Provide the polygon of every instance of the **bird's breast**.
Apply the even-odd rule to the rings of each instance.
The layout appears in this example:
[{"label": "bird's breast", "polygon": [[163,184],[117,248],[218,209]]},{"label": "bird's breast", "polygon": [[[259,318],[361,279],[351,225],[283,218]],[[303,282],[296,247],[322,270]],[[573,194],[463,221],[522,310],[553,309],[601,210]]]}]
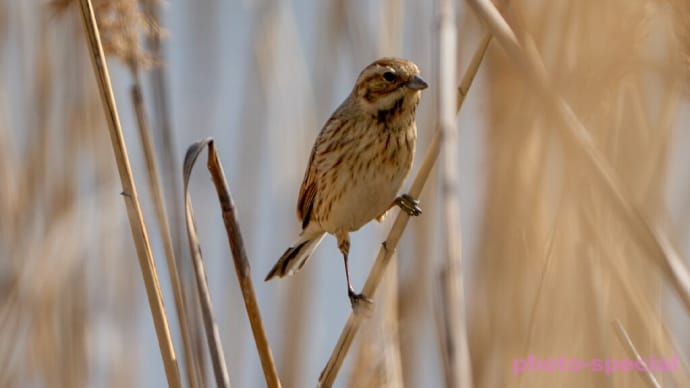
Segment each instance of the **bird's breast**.
[{"label": "bird's breast", "polygon": [[397,130],[387,130],[356,142],[346,158],[352,160],[352,163],[340,163],[338,171],[333,171],[336,189],[331,199],[324,198],[324,205],[331,208],[322,216],[322,225],[327,232],[334,233],[340,230],[354,231],[386,211],[395,199],[405,178],[411,169],[415,151],[416,131],[413,124],[408,128]]}]

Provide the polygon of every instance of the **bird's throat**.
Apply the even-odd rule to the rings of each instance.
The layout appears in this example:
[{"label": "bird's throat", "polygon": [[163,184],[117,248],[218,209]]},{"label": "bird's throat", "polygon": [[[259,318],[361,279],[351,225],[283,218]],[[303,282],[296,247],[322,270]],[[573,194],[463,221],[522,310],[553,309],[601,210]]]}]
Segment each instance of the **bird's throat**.
[{"label": "bird's throat", "polygon": [[400,115],[403,111],[404,101],[405,97],[403,96],[394,101],[394,102],[390,108],[382,109],[378,110],[376,117],[377,121],[382,125],[389,126],[397,120]]}]

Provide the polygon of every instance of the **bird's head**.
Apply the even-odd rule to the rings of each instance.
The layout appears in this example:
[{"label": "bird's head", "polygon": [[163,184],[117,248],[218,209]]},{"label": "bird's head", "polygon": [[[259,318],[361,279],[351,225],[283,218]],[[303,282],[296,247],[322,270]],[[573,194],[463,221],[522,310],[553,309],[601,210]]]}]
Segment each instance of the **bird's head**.
[{"label": "bird's head", "polygon": [[373,114],[379,114],[383,112],[398,111],[402,113],[408,112],[414,114],[422,90],[429,86],[421,77],[419,69],[413,62],[404,59],[394,58],[381,58],[368,66],[360,73],[353,91],[353,96],[364,110]]}]

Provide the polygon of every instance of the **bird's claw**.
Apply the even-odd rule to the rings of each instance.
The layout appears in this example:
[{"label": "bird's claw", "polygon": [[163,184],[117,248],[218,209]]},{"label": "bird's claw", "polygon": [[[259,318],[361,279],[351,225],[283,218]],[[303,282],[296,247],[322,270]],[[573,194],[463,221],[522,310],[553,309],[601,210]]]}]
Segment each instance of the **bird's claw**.
[{"label": "bird's claw", "polygon": [[414,198],[408,194],[404,194],[396,198],[395,203],[398,206],[410,216],[418,216],[422,214],[422,210],[419,205],[419,201]]},{"label": "bird's claw", "polygon": [[373,303],[374,302],[363,294],[359,293],[355,293],[354,291],[350,290],[348,293],[352,308],[355,313],[366,312],[370,310]]}]

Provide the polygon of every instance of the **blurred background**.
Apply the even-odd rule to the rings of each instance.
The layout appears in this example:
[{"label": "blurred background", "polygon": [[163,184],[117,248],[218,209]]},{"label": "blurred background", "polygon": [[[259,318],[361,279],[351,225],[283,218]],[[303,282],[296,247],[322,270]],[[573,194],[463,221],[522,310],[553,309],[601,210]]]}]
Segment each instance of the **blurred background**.
[{"label": "blurred background", "polygon": [[[417,63],[430,86],[424,93],[417,117],[419,139],[413,175],[417,170],[438,122],[438,6],[433,2],[382,0],[208,1],[94,0],[129,154],[147,225],[185,387],[214,385],[198,312],[182,209],[181,158],[190,143],[209,136],[215,139],[236,205],[267,334],[284,388],[314,386],[350,312],[341,258],[333,237],[327,237],[303,271],[290,278],[264,283],[265,274],[300,232],[294,205],[313,141],[325,120],[350,91],[360,70],[380,56],[402,56]],[[633,233],[576,145],[561,136],[560,123],[512,59],[495,41],[490,47],[456,123],[461,234],[444,234],[441,170],[435,168],[420,200],[425,214],[411,220],[376,297],[374,314],[363,326],[336,382],[336,387],[453,387],[446,377],[440,278],[447,264],[446,239],[461,242],[467,332],[473,384],[477,387],[645,387],[640,373],[513,373],[513,359],[526,357],[621,358],[630,356],[612,324],[618,319],[643,357],[680,357],[680,371],[654,374],[663,386],[689,387],[686,358],[690,344],[688,312],[655,258]],[[167,383],[123,202],[119,179],[76,1],[0,0],[0,387],[164,387]],[[632,203],[661,231],[685,260],[690,246],[690,109],[690,0],[528,1],[496,2],[522,42],[530,42],[543,60],[554,90],[565,98],[625,187]],[[192,176],[191,189],[210,287],[232,384],[237,387],[264,386],[264,379],[236,278],[214,189],[203,165]],[[185,359],[165,251],[138,126],[132,87],[140,88],[160,167],[175,255],[191,318],[193,362]],[[360,290],[394,216],[369,225],[352,235],[351,266],[354,288]],[[461,0],[456,5],[458,78],[462,74],[486,30],[475,13]]]}]

